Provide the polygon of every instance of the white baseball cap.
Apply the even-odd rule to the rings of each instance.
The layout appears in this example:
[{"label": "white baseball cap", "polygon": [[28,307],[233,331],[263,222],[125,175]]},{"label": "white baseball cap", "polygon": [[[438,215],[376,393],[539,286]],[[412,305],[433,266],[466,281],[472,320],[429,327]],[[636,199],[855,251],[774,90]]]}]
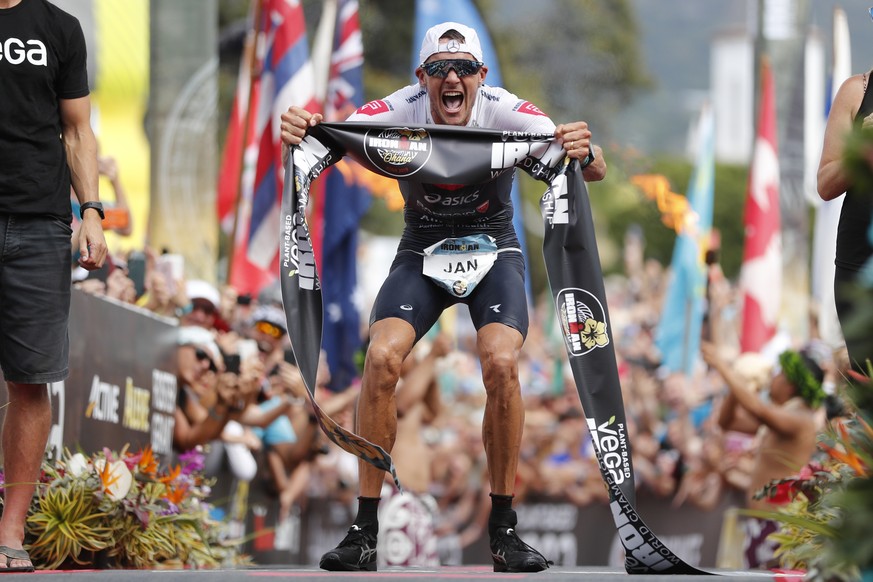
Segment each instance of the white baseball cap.
[{"label": "white baseball cap", "polygon": [[[478,35],[471,27],[455,22],[443,22],[432,27],[427,31],[421,45],[420,56],[420,63],[424,63],[431,55],[441,52],[460,53],[469,53],[478,61],[483,61],[483,55]],[[456,30],[465,38],[463,43],[456,40],[451,40],[440,42],[440,38],[449,30]]]},{"label": "white baseball cap", "polygon": [[217,309],[220,305],[220,293],[213,285],[203,280],[189,280],[186,284],[186,293],[189,300],[200,299],[208,301]]}]

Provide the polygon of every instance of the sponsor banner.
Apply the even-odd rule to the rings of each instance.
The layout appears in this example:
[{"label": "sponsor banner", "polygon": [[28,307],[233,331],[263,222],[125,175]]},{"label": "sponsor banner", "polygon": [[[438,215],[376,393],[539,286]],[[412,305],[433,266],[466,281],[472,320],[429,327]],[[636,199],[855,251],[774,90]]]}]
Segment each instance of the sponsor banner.
[{"label": "sponsor banner", "polygon": [[[176,403],[176,348],[177,326],[169,320],[155,316],[148,311],[73,289],[69,327],[70,339],[70,373],[66,381],[50,384],[49,388],[52,404],[52,425],[47,450],[51,457],[58,458],[65,448],[90,453],[101,451],[106,447],[117,451],[127,444],[133,452],[149,444],[160,458],[169,462],[173,452],[172,444]],[[0,391],[5,402],[6,383],[0,381]]]},{"label": "sponsor banner", "polygon": [[322,172],[341,157],[316,140],[308,139],[305,148],[294,148],[286,161],[285,178],[281,203],[281,229],[279,239],[279,275],[290,343],[318,424],[325,435],[342,449],[392,474],[396,485],[400,486],[392,460],[386,451],[339,425],[322,410],[313,396],[323,334],[323,300],[311,237],[306,218],[311,184]]},{"label": "sponsor banner", "polygon": [[641,519],[636,509],[635,492],[630,446],[604,286],[589,198],[578,161],[574,160],[565,167],[565,173],[553,181],[540,201],[545,228],[543,252],[548,276],[571,367],[593,442],[601,473],[609,491],[611,513],[625,552],[625,566],[628,573],[707,574],[689,565],[667,548]]},{"label": "sponsor banner", "polygon": [[[517,507],[520,533],[523,539],[561,567],[588,566],[621,567],[625,562],[626,549],[623,544],[620,532],[608,524],[612,514],[609,506],[599,502],[580,507],[572,503],[549,499],[530,498]],[[717,567],[724,512],[731,507],[743,506],[742,494],[726,494],[719,505],[710,510],[702,510],[686,504],[678,508],[671,505],[668,499],[643,491],[638,496],[638,511],[645,514],[650,525],[659,532],[661,541],[669,543],[671,548],[686,562],[695,567]],[[471,564],[483,561],[489,553],[487,535],[463,548],[456,560],[456,564]]]},{"label": "sponsor banner", "polygon": [[409,126],[348,122],[320,124],[310,129],[301,146],[293,148],[288,164],[282,206],[283,224],[280,239],[282,291],[291,342],[323,431],[339,446],[378,467],[391,472],[399,487],[390,454],[339,426],[320,411],[312,396],[322,335],[322,298],[305,218],[311,183],[329,166],[348,154],[369,170],[382,175],[429,184],[476,184],[490,181],[517,167],[550,185],[540,202],[545,225],[544,253],[547,271],[577,388],[591,430],[600,469],[609,490],[612,516],[626,552],[626,570],[630,573],[703,574],[670,551],[641,520],[635,509],[635,490],[629,442],[601,270],[587,190],[577,160],[566,166],[564,152],[552,135],[447,126]]},{"label": "sponsor banner", "polygon": [[[237,532],[240,537],[251,538],[243,550],[258,564],[282,564],[317,565],[322,554],[332,548],[345,534],[354,516],[353,505],[336,500],[311,497],[299,509],[295,508],[285,520],[279,520],[278,500],[266,493],[263,487],[253,486],[248,490],[248,505],[243,529]],[[522,537],[560,567],[593,566],[621,567],[624,563],[625,551],[618,532],[609,522],[612,514],[608,505],[599,502],[581,506],[562,500],[532,497],[517,506]],[[743,504],[742,494],[735,492],[726,494],[719,505],[710,510],[702,510],[687,504],[676,509],[667,499],[642,491],[638,497],[639,509],[682,559],[693,566],[714,568],[718,566],[725,511]],[[443,566],[462,566],[486,563],[490,554],[487,535],[464,541],[460,530],[442,533],[438,539],[438,552]],[[234,495],[234,481],[229,474],[221,473],[214,492],[216,499],[231,499]]]}]

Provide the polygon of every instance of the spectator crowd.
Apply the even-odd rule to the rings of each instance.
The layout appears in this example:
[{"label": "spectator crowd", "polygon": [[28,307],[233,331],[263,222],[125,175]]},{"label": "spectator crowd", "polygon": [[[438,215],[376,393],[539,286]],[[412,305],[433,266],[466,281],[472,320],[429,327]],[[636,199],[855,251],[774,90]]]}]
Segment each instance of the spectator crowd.
[{"label": "spectator crowd", "polygon": [[[353,504],[358,460],[328,441],[319,430],[291,350],[278,285],[267,287],[256,297],[240,296],[233,288],[185,278],[167,266],[173,256],[149,251],[112,257],[105,268],[73,282],[76,287],[176,319],[180,327],[177,357],[179,395],[173,444],[179,452],[205,446],[213,472],[226,462],[236,480],[262,485],[278,500],[279,522],[313,497]],[[686,504],[706,511],[717,507],[732,490],[752,499],[760,484],[753,479],[765,413],[738,406],[728,383],[731,379],[756,396],[764,409],[780,406],[768,393],[779,368],[778,353],[739,353],[736,314],[739,310],[737,289],[720,273],[717,263],[710,266],[705,351],[692,376],[664,371],[654,340],[669,270],[629,246],[624,273],[607,278],[607,294],[638,489],[678,508]],[[463,547],[479,538],[487,522],[488,476],[480,430],[486,397],[475,349],[475,333],[465,313],[456,313],[421,341],[406,364],[398,389],[399,437],[393,453],[400,479],[413,494],[414,505],[404,511],[424,514],[431,540],[420,540],[422,555],[433,561],[439,538],[450,535]],[[541,499],[568,501],[579,507],[608,500],[549,296],[531,307],[531,326],[519,366],[526,411],[523,444],[515,491],[518,500]],[[811,328],[810,337],[784,340],[783,346],[808,355],[823,372],[828,405],[814,415],[816,430],[823,430],[828,417],[839,413],[834,388],[847,364],[844,353],[829,350]],[[330,390],[327,358],[323,357],[313,395],[328,415],[352,431],[358,385]],[[386,482],[383,499],[394,498],[390,478]]]}]

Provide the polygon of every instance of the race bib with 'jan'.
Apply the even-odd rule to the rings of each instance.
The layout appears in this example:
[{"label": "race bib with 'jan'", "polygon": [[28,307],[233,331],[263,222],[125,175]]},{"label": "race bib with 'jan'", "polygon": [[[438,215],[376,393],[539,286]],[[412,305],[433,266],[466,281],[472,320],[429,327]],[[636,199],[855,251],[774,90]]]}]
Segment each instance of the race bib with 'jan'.
[{"label": "race bib with 'jan'", "polygon": [[494,237],[482,234],[455,238],[446,238],[424,250],[423,273],[456,297],[467,297],[490,270],[497,258],[498,250]]}]

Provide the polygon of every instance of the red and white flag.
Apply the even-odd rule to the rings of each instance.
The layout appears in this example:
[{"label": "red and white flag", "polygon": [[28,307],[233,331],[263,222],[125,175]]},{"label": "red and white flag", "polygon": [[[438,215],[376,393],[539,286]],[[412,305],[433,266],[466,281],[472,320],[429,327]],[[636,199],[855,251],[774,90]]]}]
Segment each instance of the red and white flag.
[{"label": "red and white flag", "polygon": [[320,111],[314,92],[314,74],[309,52],[303,9],[299,0],[267,0],[265,7],[265,51],[260,78],[260,91],[257,113],[257,125],[259,140],[247,253],[248,261],[277,274],[278,253],[276,241],[280,231],[279,204],[281,197],[284,172],[281,155],[280,116],[289,105],[296,104],[312,112]]},{"label": "red and white flag", "polygon": [[761,68],[761,96],[757,135],[750,172],[744,218],[745,230],[745,241],[740,283],[743,303],[742,310],[742,324],[740,342],[742,351],[760,351],[776,334],[781,301],[782,271],[781,219],[779,193],[780,174],[777,150],[775,96],[773,75],[769,64],[765,59]]},{"label": "red and white flag", "polygon": [[261,31],[263,0],[252,0],[249,30],[244,53],[241,60],[237,86],[226,136],[219,177],[217,204],[217,215],[222,231],[233,239],[230,249],[228,273],[228,281],[240,294],[254,294],[277,275],[250,262],[247,257],[248,239],[255,165],[258,153],[258,147],[256,126],[257,117],[251,106],[258,103],[260,82],[252,67],[259,68],[262,55],[257,54],[258,39]]},{"label": "red and white flag", "polygon": [[[320,110],[313,89],[313,72],[309,54],[303,10],[299,0],[257,0],[262,9],[256,10],[257,58],[258,75],[252,76],[244,59],[239,78],[237,93],[225,148],[219,192],[219,219],[226,232],[230,232],[236,212],[236,233],[231,260],[229,283],[241,293],[254,294],[278,277],[278,258],[276,242],[279,232],[279,204],[284,176],[281,156],[280,115],[292,103],[314,112]],[[251,126],[244,132],[246,112]]]}]

